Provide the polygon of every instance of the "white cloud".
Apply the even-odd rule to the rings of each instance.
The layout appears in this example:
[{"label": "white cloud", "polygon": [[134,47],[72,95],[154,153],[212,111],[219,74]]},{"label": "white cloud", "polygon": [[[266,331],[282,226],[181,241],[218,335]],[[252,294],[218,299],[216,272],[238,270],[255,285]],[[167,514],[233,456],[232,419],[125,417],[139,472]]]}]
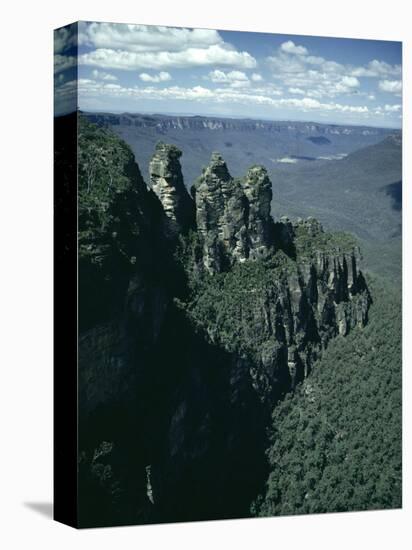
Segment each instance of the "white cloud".
[{"label": "white cloud", "polygon": [[385,112],[394,113],[399,112],[402,108],[403,107],[399,104],[392,105],[386,104],[384,107]]},{"label": "white cloud", "polygon": [[118,79],[117,77],[109,73],[95,69],[92,72],[93,77],[96,79],[108,81],[117,81]]},{"label": "white cloud", "polygon": [[365,66],[361,67],[353,68],[351,74],[358,77],[375,77],[396,76],[400,76],[402,72],[401,65],[391,65],[385,62],[374,59]]},{"label": "white cloud", "polygon": [[239,71],[235,70],[236,71],[230,71],[227,75],[231,80],[246,81],[248,80],[248,78],[244,72]]},{"label": "white cloud", "polygon": [[61,114],[74,111],[77,107],[77,100],[78,96],[77,92],[78,88],[78,84],[77,80],[72,80],[63,83],[55,88],[54,93],[54,106],[56,114]]},{"label": "white cloud", "polygon": [[341,81],[341,84],[348,87],[349,88],[355,88],[360,86],[360,82],[359,81],[356,77],[350,76],[344,76]]},{"label": "white cloud", "polygon": [[80,78],[78,81],[79,87],[81,86],[86,90],[91,90],[92,88],[99,89],[103,86],[103,84],[92,79]]},{"label": "white cloud", "polygon": [[77,58],[74,56],[70,56],[58,54],[54,56],[54,73],[56,74],[67,69],[75,66],[77,62]]},{"label": "white cloud", "polygon": [[60,54],[71,47],[75,46],[77,42],[77,34],[76,29],[74,24],[69,26],[63,27],[54,31],[54,54]]},{"label": "white cloud", "polygon": [[282,158],[276,159],[276,162],[279,163],[291,164],[295,164],[297,163],[297,159],[289,157],[284,157]]},{"label": "white cloud", "polygon": [[245,81],[239,80],[234,80],[230,85],[230,87],[235,88],[246,88],[250,87],[250,82],[249,80]]},{"label": "white cloud", "polygon": [[223,41],[217,30],[179,28],[156,26],[93,22],[93,23],[80,23],[80,42],[96,48],[111,49],[117,49],[136,52],[156,52],[167,51],[174,52],[181,51],[191,48],[206,48],[213,45],[223,45]]},{"label": "white cloud", "polygon": [[275,76],[279,77],[285,75],[289,75],[304,72],[306,69],[306,67],[304,59],[298,56],[288,55],[280,50],[276,55],[267,57],[267,61],[269,65],[273,69]]},{"label": "white cloud", "polygon": [[325,63],[325,59],[322,57],[309,55],[305,57],[305,62],[311,65],[322,65]]},{"label": "white cloud", "polygon": [[309,52],[308,51],[305,47],[296,45],[293,41],[290,40],[283,43],[282,43],[280,47],[281,51],[291,54],[298,55],[305,55]]},{"label": "white cloud", "polygon": [[[360,90],[361,86],[360,77],[381,77],[385,75],[395,75],[401,73],[401,65],[391,65],[382,61],[374,60],[362,67],[356,67],[352,65],[339,63],[319,56],[314,56],[306,49],[289,41],[282,44],[274,54],[266,59],[267,63],[273,72],[273,77],[289,88],[290,93],[304,95],[317,99],[332,98],[342,95],[350,95],[367,96],[368,94]],[[301,90],[299,92],[290,90]]]},{"label": "white cloud", "polygon": [[131,25],[107,23],[80,23],[79,43],[95,49],[79,56],[79,63],[94,66],[105,69],[119,69],[128,70],[151,69],[156,70],[172,68],[187,68],[195,66],[209,66],[234,67],[244,69],[254,68],[257,64],[253,56],[245,51],[239,51],[230,44],[225,42],[217,30],[180,28],[139,25]]},{"label": "white cloud", "polygon": [[305,91],[303,90],[304,89],[291,87],[288,89],[289,93],[299,95],[305,95]]},{"label": "white cloud", "polygon": [[276,73],[274,76],[275,79],[279,80],[288,87],[290,93],[304,95],[315,98],[320,99],[327,97],[333,98],[338,95],[352,95],[357,92],[357,88],[361,86],[357,78],[337,73],[331,73],[310,69],[305,70],[302,66],[301,72],[289,73]]},{"label": "white cloud", "polygon": [[255,85],[251,88],[249,93],[257,94],[261,95],[265,95],[269,97],[275,96],[278,97],[283,96],[283,90],[276,86],[271,83],[264,84],[260,85]]},{"label": "white cloud", "polygon": [[116,84],[108,83],[104,85],[104,89],[109,90],[121,90],[122,88],[122,86],[118,84]]},{"label": "white cloud", "polygon": [[142,81],[156,83],[170,81],[172,78],[169,72],[162,71],[157,74],[153,75],[151,75],[147,73],[140,73],[139,77]]},{"label": "white cloud", "polygon": [[251,80],[254,82],[258,82],[263,81],[263,77],[258,73],[253,73],[251,76]]},{"label": "white cloud", "polygon": [[220,70],[216,70],[209,72],[209,73],[208,77],[205,77],[205,79],[209,78],[211,81],[216,82],[227,82],[228,80],[226,73]]},{"label": "white cloud", "polygon": [[233,70],[235,71],[226,72],[219,70],[214,70],[210,72],[208,76],[211,81],[215,83],[232,83],[237,81],[248,82],[249,80],[245,73],[241,71]]},{"label": "white cloud", "polygon": [[254,68],[257,64],[255,59],[247,52],[239,52],[235,50],[228,49],[220,45],[213,45],[206,48],[189,48],[183,51],[172,52],[168,51],[148,52],[132,52],[124,50],[104,49],[99,49],[83,54],[79,56],[79,63],[85,65],[91,65],[106,69],[122,69],[126,70],[147,69],[178,68],[186,68],[196,66],[208,66],[212,65],[223,66],[230,66],[242,68]]},{"label": "white cloud", "polygon": [[340,81],[336,82],[331,82],[327,85],[330,86],[330,91],[333,95],[344,94],[349,94],[354,93],[354,90],[360,86],[360,82],[356,77],[350,76],[344,76]]},{"label": "white cloud", "polygon": [[[116,84],[111,84],[85,79],[79,80],[80,97],[84,100],[91,96],[96,97],[103,95],[113,97],[159,100],[183,100],[214,103],[235,103],[251,105],[266,105],[275,108],[290,108],[296,111],[311,112],[323,112],[328,111],[342,113],[350,113],[364,115],[370,114],[367,106],[356,106],[337,103],[323,103],[315,99],[307,97],[301,98],[285,98],[271,97],[268,93],[258,91],[254,89],[246,90],[239,90],[227,87],[212,89],[201,86],[189,88],[174,86],[163,88],[150,86],[144,87],[123,87]],[[273,90],[275,97],[278,90]]]},{"label": "white cloud", "polygon": [[379,89],[384,92],[393,93],[397,95],[401,95],[402,91],[402,81],[398,80],[383,80],[379,82]]}]

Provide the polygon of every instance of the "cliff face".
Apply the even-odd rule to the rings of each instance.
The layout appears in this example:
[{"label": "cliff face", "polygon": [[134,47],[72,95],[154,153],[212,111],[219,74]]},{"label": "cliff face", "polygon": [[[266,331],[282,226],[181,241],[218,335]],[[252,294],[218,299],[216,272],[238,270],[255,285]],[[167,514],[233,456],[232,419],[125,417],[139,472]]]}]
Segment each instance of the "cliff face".
[{"label": "cliff face", "polygon": [[[88,285],[80,295],[80,312],[84,319],[79,337],[80,417],[80,470],[81,518],[84,525],[93,525],[248,516],[250,504],[260,490],[266,475],[266,431],[273,406],[307,375],[331,337],[367,323],[370,296],[359,266],[359,249],[346,237],[327,234],[316,220],[274,222],[269,214],[273,188],[264,167],[253,166],[243,178],[233,179],[222,157],[216,152],[192,189],[193,201],[184,188],[177,147],[158,144],[150,166],[150,188],[146,187],[128,148],[103,131],[81,122],[80,211],[80,275]],[[99,165],[89,172],[95,141],[100,141]],[[122,154],[114,169],[107,166],[115,146]]]},{"label": "cliff face", "polygon": [[[196,325],[203,328],[211,342],[229,351],[241,350],[253,359],[250,371],[251,381],[261,399],[273,405],[283,392],[292,388],[309,373],[314,362],[332,337],[338,334],[345,335],[356,326],[363,326],[367,321],[370,297],[364,278],[359,269],[359,250],[349,242],[345,243],[335,239],[330,239],[316,220],[298,221],[293,225],[288,221],[284,222],[288,236],[294,231],[297,257],[293,260],[280,249],[267,256],[263,262],[239,264],[235,265],[231,272],[218,274],[197,292],[196,299],[189,305],[188,310]],[[307,248],[307,240],[317,243],[316,247]]]},{"label": "cliff face", "polygon": [[324,124],[316,124],[309,122],[254,120],[200,116],[184,116],[150,115],[137,114],[87,113],[88,120],[102,126],[119,126],[145,128],[155,128],[159,134],[172,130],[225,131],[263,131],[277,135],[296,132],[305,136],[312,136],[314,133],[327,136],[344,135],[380,136],[384,137],[392,131],[379,128],[343,126]]},{"label": "cliff face", "polygon": [[180,277],[163,231],[167,226],[168,218],[156,194],[147,188],[129,148],[114,136],[99,129],[79,118],[79,185],[78,189],[79,233],[78,247],[79,267],[79,332],[78,349],[79,389],[79,522],[85,526],[146,522],[151,504],[147,494],[148,432],[156,422],[153,418],[147,423],[147,390],[151,383],[151,373],[161,361],[155,352],[167,321],[173,296],[179,292]]}]

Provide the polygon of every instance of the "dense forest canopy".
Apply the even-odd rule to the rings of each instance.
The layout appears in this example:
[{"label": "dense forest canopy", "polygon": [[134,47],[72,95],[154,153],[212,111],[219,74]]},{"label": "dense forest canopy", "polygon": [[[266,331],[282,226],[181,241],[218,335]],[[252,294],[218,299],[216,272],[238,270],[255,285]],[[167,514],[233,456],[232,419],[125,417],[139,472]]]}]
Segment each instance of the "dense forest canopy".
[{"label": "dense forest canopy", "polygon": [[306,380],[274,409],[270,433],[271,445],[267,452],[271,472],[264,492],[252,506],[252,513],[264,516],[390,508],[402,506],[401,363],[401,300],[398,292],[385,283],[376,279],[369,281],[374,300],[370,313],[370,322],[365,328],[357,329],[345,338],[339,337],[333,340]]}]

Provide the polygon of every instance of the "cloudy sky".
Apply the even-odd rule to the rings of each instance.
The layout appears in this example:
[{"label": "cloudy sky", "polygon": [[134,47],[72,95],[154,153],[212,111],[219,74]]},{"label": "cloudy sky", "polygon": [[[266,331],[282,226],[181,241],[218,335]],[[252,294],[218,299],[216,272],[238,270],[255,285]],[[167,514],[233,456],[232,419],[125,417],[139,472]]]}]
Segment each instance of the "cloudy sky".
[{"label": "cloudy sky", "polygon": [[308,120],[324,122],[400,127],[402,114],[402,93],[401,42],[325,38],[261,33],[81,22],[77,27],[63,28],[55,32],[55,59],[56,115],[71,109],[76,81],[76,50],[78,54],[78,105],[81,110],[185,114],[198,114],[288,120]]}]

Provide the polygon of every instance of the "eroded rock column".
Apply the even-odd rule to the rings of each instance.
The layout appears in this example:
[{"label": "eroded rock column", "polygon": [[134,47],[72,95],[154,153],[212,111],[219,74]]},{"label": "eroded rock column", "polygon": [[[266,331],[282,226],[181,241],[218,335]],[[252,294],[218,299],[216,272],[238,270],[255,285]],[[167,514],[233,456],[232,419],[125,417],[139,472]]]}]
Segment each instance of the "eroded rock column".
[{"label": "eroded rock column", "polygon": [[161,202],[167,220],[166,227],[166,231],[168,235],[174,236],[181,232],[186,232],[193,225],[194,219],[194,204],[184,184],[180,161],[181,152],[176,146],[159,142],[156,146],[155,153],[152,158],[149,166],[150,186]]}]

